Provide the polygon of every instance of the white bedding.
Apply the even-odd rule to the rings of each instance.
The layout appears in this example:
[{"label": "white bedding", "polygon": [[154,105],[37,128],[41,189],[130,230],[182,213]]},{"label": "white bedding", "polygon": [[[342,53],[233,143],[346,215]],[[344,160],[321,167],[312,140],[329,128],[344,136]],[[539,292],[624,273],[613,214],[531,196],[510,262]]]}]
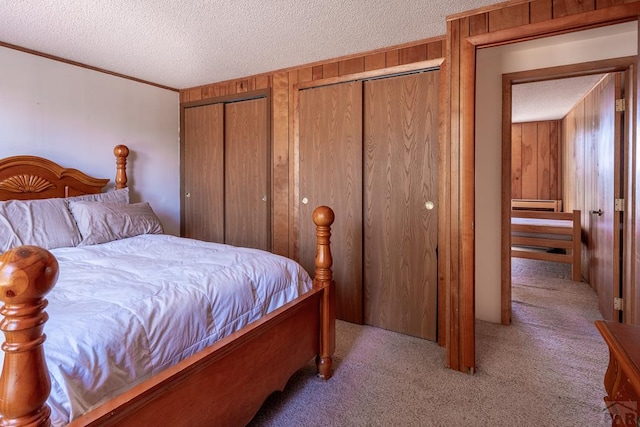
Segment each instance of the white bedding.
[{"label": "white bedding", "polygon": [[262,251],[203,242],[164,235],[143,235],[98,245],[55,249],[51,251],[59,261],[60,275],[54,290],[47,296],[49,320],[45,327],[46,336],[45,349],[53,390],[47,404],[51,405],[53,425],[61,425],[114,396],[292,300],[312,288],[311,280],[306,272],[292,260]]}]

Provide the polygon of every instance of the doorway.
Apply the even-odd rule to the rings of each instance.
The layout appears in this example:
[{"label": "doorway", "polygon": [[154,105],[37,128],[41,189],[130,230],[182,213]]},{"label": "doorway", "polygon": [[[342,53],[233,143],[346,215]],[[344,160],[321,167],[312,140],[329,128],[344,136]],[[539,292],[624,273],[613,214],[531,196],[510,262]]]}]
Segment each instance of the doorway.
[{"label": "doorway", "polygon": [[[631,84],[629,68],[636,58],[623,58],[547,69],[508,74],[503,76],[503,152],[510,152],[509,158],[503,157],[503,169],[510,172],[503,174],[503,207],[527,197],[543,199],[555,194],[555,207],[567,212],[577,210],[581,212],[582,263],[581,275],[597,293],[600,313],[606,320],[619,320],[620,312],[614,306],[614,301],[622,296],[622,242],[623,217],[614,200],[620,200],[625,192],[624,152],[629,150],[629,138],[624,138],[624,111],[616,111],[616,100],[624,99],[624,89]],[[511,323],[511,255],[503,251],[502,324]],[[504,225],[504,218],[510,218],[510,212],[502,212],[504,233],[511,237],[510,222]],[[545,99],[545,106],[536,117],[534,112],[536,99]],[[566,101],[569,105],[558,105],[558,111],[553,113],[555,96]],[[559,146],[554,153],[554,138]],[[547,132],[555,127],[561,132]],[[524,122],[519,126],[513,122]]]}]

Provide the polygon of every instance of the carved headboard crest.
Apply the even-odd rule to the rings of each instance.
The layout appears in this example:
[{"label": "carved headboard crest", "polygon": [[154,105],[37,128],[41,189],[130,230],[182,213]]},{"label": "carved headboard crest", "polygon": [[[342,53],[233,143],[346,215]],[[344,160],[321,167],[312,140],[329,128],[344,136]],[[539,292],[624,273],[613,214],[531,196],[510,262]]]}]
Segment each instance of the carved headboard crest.
[{"label": "carved headboard crest", "polygon": [[39,176],[26,174],[12,176],[0,181],[0,190],[3,190],[16,193],[36,193],[44,191],[51,188],[55,188],[55,186],[48,180]]}]

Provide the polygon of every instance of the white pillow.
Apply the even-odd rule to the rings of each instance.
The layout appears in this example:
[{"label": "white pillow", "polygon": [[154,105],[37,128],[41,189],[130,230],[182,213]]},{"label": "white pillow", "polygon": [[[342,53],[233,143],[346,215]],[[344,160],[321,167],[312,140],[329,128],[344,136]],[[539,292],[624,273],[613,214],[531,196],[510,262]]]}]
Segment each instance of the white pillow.
[{"label": "white pillow", "polygon": [[80,245],[92,245],[144,234],[163,234],[163,229],[161,223],[148,203],[125,204],[119,203],[108,203],[70,200],[68,204],[82,237]]},{"label": "white pillow", "polygon": [[12,200],[0,202],[0,252],[22,245],[34,245],[50,249],[75,246],[80,242],[81,237],[64,200],[60,198],[31,200]]},{"label": "white pillow", "polygon": [[70,201],[85,201],[104,202],[125,203],[129,204],[129,187],[124,187],[126,188],[101,193],[76,196],[66,198],[65,200]]}]

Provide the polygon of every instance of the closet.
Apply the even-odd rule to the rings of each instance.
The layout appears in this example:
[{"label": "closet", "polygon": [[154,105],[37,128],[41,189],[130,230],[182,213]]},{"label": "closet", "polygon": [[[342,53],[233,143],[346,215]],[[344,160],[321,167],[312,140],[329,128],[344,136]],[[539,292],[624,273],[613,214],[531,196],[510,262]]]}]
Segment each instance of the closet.
[{"label": "closet", "polygon": [[[436,340],[437,308],[437,238],[438,112],[439,70],[431,70],[417,73],[341,83],[300,90],[298,95],[299,169],[300,218],[307,218],[315,206],[322,204],[330,205],[336,213],[332,242],[337,302],[337,317],[351,322],[367,324],[432,340]],[[299,258],[305,268],[313,267],[313,228],[302,220],[299,227]]]},{"label": "closet", "polygon": [[267,250],[271,250],[270,215],[270,150],[268,100],[266,96],[239,100],[223,100],[202,105],[184,106],[183,110],[181,162],[182,166],[182,235],[187,237]]}]

